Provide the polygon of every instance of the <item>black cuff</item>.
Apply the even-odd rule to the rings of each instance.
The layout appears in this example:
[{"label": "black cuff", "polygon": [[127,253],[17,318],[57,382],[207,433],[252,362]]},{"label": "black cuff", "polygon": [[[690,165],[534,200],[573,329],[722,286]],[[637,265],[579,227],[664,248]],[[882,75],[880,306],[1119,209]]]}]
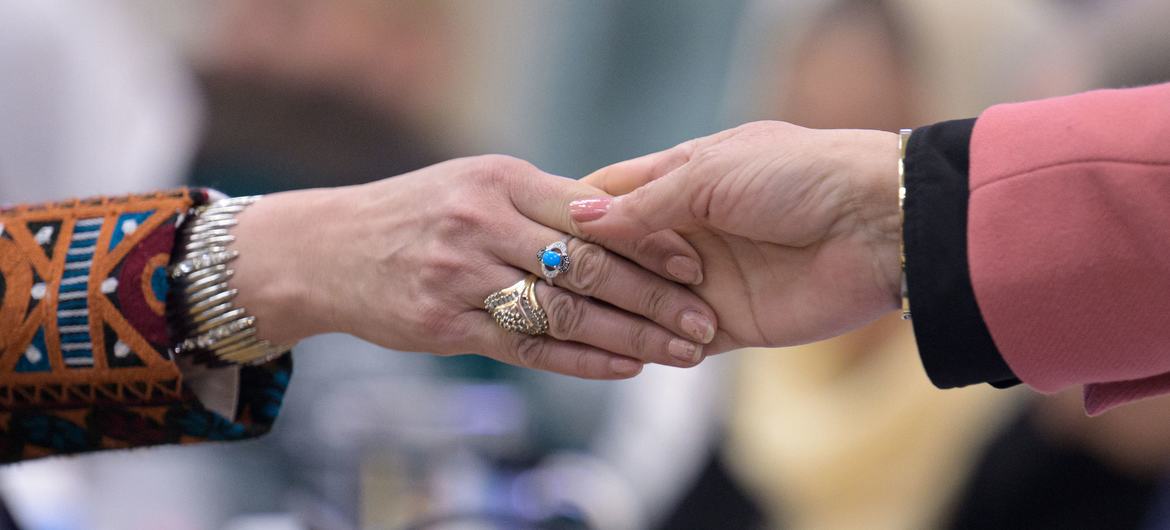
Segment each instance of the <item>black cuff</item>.
[{"label": "black cuff", "polygon": [[909,141],[905,161],[905,182],[906,188],[904,233],[907,278],[913,326],[921,358],[929,378],[938,388],[951,388],[986,382],[1001,388],[1019,383],[995,346],[977,305],[970,278],[967,250],[967,237],[969,146],[975,118],[940,123],[915,130]]}]

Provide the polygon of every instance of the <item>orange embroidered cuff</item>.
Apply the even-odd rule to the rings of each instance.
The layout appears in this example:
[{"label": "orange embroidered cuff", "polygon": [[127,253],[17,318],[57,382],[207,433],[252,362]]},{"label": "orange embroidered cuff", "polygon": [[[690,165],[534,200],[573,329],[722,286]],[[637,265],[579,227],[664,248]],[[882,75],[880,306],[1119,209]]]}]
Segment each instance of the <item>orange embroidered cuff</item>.
[{"label": "orange embroidered cuff", "polygon": [[[0,462],[98,449],[217,439],[245,438],[267,431],[276,414],[291,365],[286,359],[242,374],[241,383],[259,385],[261,390],[241,388],[240,424],[206,411],[183,384],[181,372],[171,358],[165,304],[169,282],[165,271],[171,260],[177,226],[193,206],[207,201],[206,191],[180,190],[146,195],[81,200],[0,209]],[[258,401],[254,392],[269,396]]]}]

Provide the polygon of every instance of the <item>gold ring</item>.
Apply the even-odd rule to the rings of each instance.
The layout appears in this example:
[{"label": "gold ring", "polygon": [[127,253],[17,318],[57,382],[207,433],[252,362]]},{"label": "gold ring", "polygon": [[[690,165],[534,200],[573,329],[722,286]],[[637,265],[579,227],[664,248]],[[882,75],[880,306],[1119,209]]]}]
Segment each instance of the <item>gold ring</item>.
[{"label": "gold ring", "polygon": [[495,320],[499,326],[511,332],[522,333],[530,335],[540,335],[548,332],[548,321],[546,312],[540,307],[535,294],[536,276],[531,274],[516,283],[504,289],[494,292],[485,299],[484,304],[485,309]]}]

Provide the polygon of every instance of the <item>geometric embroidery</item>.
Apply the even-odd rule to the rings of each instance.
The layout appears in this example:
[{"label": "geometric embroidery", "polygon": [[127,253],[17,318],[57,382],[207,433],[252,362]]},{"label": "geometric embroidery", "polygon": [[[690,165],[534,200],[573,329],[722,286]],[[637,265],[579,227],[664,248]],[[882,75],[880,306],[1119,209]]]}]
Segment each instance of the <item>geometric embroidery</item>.
[{"label": "geometric embroidery", "polygon": [[[126,320],[143,339],[157,350],[167,355],[168,337],[165,318],[165,302],[159,299],[154,285],[155,279],[161,277],[166,284],[165,270],[169,262],[171,250],[176,234],[174,223],[169,220],[151,233],[140,239],[139,244],[129,250],[118,264],[103,281],[101,292],[119,307]],[[166,286],[161,288],[165,297]]]},{"label": "geometric embroidery", "polygon": [[[104,405],[71,410],[25,409],[0,413],[0,464],[59,454],[71,454],[100,450],[166,444],[241,440],[262,435],[270,430],[279,412],[292,370],[291,356],[285,355],[265,365],[241,367],[238,420],[233,422],[203,408],[196,398],[186,392],[182,399],[159,405],[145,406]],[[97,388],[102,392],[109,392],[109,388]]]},{"label": "geometric embroidery", "polygon": [[25,350],[23,355],[15,368],[17,372],[44,372],[50,370],[49,360],[45,343],[43,328],[39,328],[31,343]]},{"label": "geometric embroidery", "polygon": [[[0,211],[0,222],[5,227],[0,242],[0,272],[6,284],[20,283],[19,290],[7,284],[0,318],[0,411],[28,408],[75,407],[83,403],[115,402],[144,405],[181,398],[181,376],[169,356],[165,317],[152,289],[142,291],[142,274],[148,275],[147,288],[155,271],[143,270],[147,265],[165,269],[174,243],[175,219],[188,211],[195,201],[189,192],[185,190],[137,196],[76,200],[46,205],[20,206]],[[108,393],[97,388],[109,384]]]},{"label": "geometric embroidery", "polygon": [[103,334],[105,342],[106,361],[108,366],[117,367],[145,366],[139,358],[126,343],[122,342],[119,338],[116,331],[107,325],[105,325]]},{"label": "geometric embroidery", "polygon": [[26,319],[31,317],[33,313],[38,307],[40,302],[44,297],[47,292],[47,285],[44,279],[39,276],[35,270],[32,273],[32,294],[27,306],[25,314]]},{"label": "geometric embroidery", "polygon": [[115,223],[113,235],[109,244],[109,249],[112,249],[120,243],[126,235],[131,234],[136,231],[138,226],[140,225],[154,213],[153,211],[126,213],[119,216]]},{"label": "geometric embroidery", "polygon": [[164,305],[169,284],[166,270],[174,246],[177,223],[193,206],[207,202],[207,192],[183,190],[145,195],[92,199],[0,209],[0,461],[6,462],[56,454],[167,443],[187,443],[210,439],[233,440],[266,433],[276,416],[292,368],[290,355],[260,366],[242,367],[237,419],[225,419],[205,409],[182,383],[182,375],[170,355]]},{"label": "geometric embroidery", "polygon": [[46,222],[28,223],[28,228],[30,233],[34,234],[34,238],[41,246],[47,257],[52,258],[53,251],[57,238],[60,233],[61,221],[50,221]]},{"label": "geometric embroidery", "polygon": [[88,283],[96,248],[96,244],[103,222],[101,217],[76,220],[74,225],[71,240],[67,249],[63,275],[59,285],[57,313],[57,322],[62,354],[65,365],[71,368],[93,366],[93,345],[89,330]]}]

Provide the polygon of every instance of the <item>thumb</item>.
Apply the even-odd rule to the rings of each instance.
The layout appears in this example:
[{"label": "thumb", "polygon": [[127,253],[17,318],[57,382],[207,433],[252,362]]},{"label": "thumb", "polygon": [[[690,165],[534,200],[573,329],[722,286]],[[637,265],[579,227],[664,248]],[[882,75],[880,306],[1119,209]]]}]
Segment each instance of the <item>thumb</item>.
[{"label": "thumb", "polygon": [[679,168],[689,161],[691,148],[686,144],[616,163],[598,170],[582,178],[581,181],[614,196],[627,194]]},{"label": "thumb", "polygon": [[[617,197],[600,197],[577,200],[570,203],[570,213],[581,231],[595,236],[622,239],[639,238],[659,231],[678,228],[694,224],[698,221],[691,206],[694,202],[693,191],[698,188],[690,182],[688,166],[684,165],[658,178],[654,178],[625,195]],[[615,166],[610,166],[609,175],[616,176]]]}]

